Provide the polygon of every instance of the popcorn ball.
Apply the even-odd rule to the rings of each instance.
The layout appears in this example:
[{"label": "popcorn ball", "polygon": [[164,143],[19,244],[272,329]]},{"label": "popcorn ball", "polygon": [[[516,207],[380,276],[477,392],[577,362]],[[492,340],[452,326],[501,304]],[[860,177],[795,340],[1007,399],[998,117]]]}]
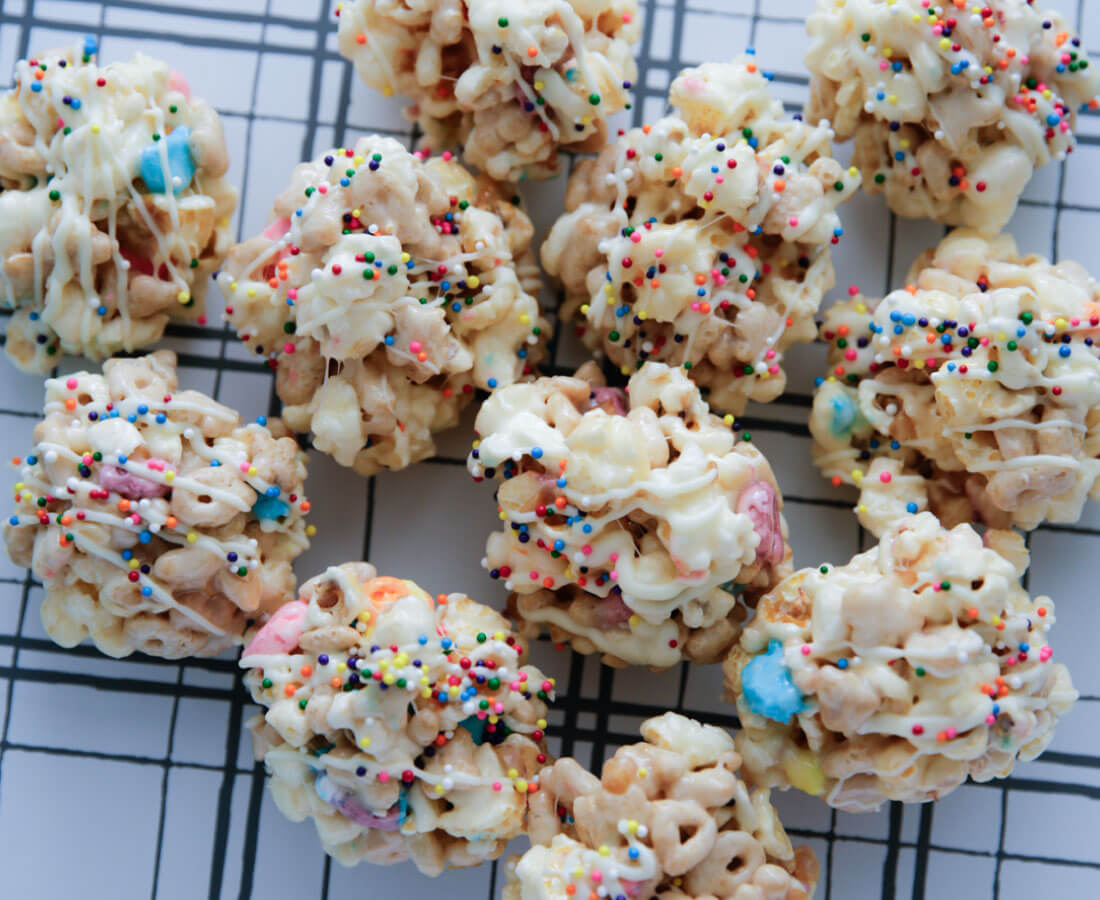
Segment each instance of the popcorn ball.
[{"label": "popcorn ball", "polygon": [[736,740],[748,775],[757,785],[795,787],[823,798],[834,807],[855,812],[873,810],[886,801],[924,802],[941,798],[970,777],[979,782],[1009,775],[1018,759],[1033,760],[1048,746],[1057,720],[1069,712],[1077,696],[1065,666],[1053,663],[1046,632],[1054,622],[1054,607],[1048,597],[1030,598],[1019,582],[1029,559],[1021,537],[1014,532],[988,531],[983,539],[967,524],[947,530],[928,512],[896,522],[877,546],[842,565],[799,570],[761,600],[756,615],[725,663],[726,684],[736,701],[743,729]]},{"label": "popcorn ball", "polygon": [[466,160],[495,179],[505,181],[549,177],[560,171],[559,148],[594,153],[606,143],[608,117],[630,106],[629,90],[637,72],[630,48],[641,37],[637,0],[360,0],[350,0],[340,8],[339,49],[369,86],[389,96],[396,92],[414,101],[405,114],[425,131],[428,144],[439,148],[462,144]]},{"label": "popcorn ball", "polygon": [[629,375],[647,359],[681,366],[704,388],[713,407],[739,415],[749,400],[772,401],[784,390],[783,353],[793,343],[813,340],[815,314],[834,277],[829,246],[842,234],[836,208],[859,188],[858,171],[845,169],[831,157],[831,129],[784,117],[783,104],[768,93],[768,82],[748,56],[729,64],[708,63],[681,73],[671,88],[672,115],[626,133],[594,159],[580,163],[569,182],[565,213],[558,219],[541,251],[544,268],[564,284],[563,319],[576,318],[582,340]]},{"label": "popcorn ball", "polygon": [[242,640],[247,625],[278,609],[293,593],[295,582],[290,563],[307,547],[314,529],[302,520],[309,508],[301,487],[306,475],[305,456],[277,420],[242,424],[239,414],[195,390],[178,390],[175,353],[163,350],[137,359],[108,359],[101,374],[85,372],[46,380],[45,419],[35,427],[33,453],[15,461],[20,479],[15,486],[15,511],[3,531],[9,555],[17,565],[29,567],[46,586],[41,619],[55,642],[70,648],[88,636],[103,653],[120,658],[136,651],[171,659],[214,655]]},{"label": "popcorn ball", "polygon": [[581,653],[600,652],[608,665],[643,664],[662,669],[683,660],[717,662],[737,637],[748,606],[791,570],[780,493],[767,459],[747,440],[738,441],[727,424],[710,413],[697,388],[681,371],[650,362],[631,378],[626,392],[606,386],[591,362],[572,377],[547,378],[498,391],[483,406],[474,425],[481,436],[467,462],[474,479],[499,477],[497,500],[503,528],[489,537],[484,565],[512,591],[508,609],[529,639],[543,629]]},{"label": "popcorn ball", "polygon": [[454,425],[475,390],[508,385],[529,372],[543,355],[549,328],[538,307],[538,271],[530,246],[533,230],[530,220],[485,179],[476,179],[449,156],[428,160],[389,138],[371,136],[296,167],[287,190],[276,200],[269,227],[231,251],[217,281],[228,301],[227,315],[248,347],[271,361],[286,423],[298,432],[312,432],[314,446],[365,475],[406,466],[435,454],[433,433]]},{"label": "popcorn ball", "polygon": [[129,61],[100,66],[95,60],[96,42],[88,37],[81,49],[53,51],[16,63],[13,88],[0,96],[0,305],[14,311],[7,324],[6,351],[18,368],[43,374],[57,364],[59,352],[100,359],[153,344],[160,339],[170,319],[200,320],[209,278],[230,245],[229,222],[238,198],[225,176],[229,161],[219,117],[204,101],[192,98],[186,80],[163,63],[140,54]]},{"label": "popcorn ball", "polygon": [[834,484],[853,483],[861,489],[857,512],[861,523],[879,537],[898,517],[928,508],[948,526],[977,520],[996,528],[1034,528],[1043,521],[1075,522],[1088,496],[1100,496],[1100,361],[1093,337],[1100,335],[1100,289],[1080,265],[1066,261],[1054,265],[1038,255],[1020,256],[1011,237],[986,238],[969,229],[959,229],[917,260],[909,275],[910,286],[875,301],[857,295],[828,309],[821,333],[829,348],[830,375],[819,383],[810,423],[816,464]]},{"label": "popcorn ball", "polygon": [[539,789],[538,772],[547,761],[544,740],[546,701],[552,699],[553,682],[525,663],[526,653],[499,614],[461,594],[430,596],[411,581],[379,576],[368,563],[345,563],[306,582],[296,600],[284,606],[246,646],[241,662],[251,695],[266,711],[250,723],[255,753],[269,771],[272,794],[281,812],[296,822],[312,817],[325,850],[341,864],[413,862],[427,876],[497,858],[526,825],[528,801]]},{"label": "popcorn ball", "polygon": [[529,831],[533,846],[522,858],[510,861],[504,900],[565,900],[581,897],[681,900],[725,898],[740,900],[805,900],[812,895],[820,870],[810,847],[793,848],[765,789],[752,789],[737,775],[742,762],[727,732],[670,712],[642,723],[644,742],[620,748],[604,766],[601,779],[586,771],[572,759],[561,759],[542,772],[539,793],[532,798]]},{"label": "popcorn ball", "polygon": [[1034,170],[1073,151],[1078,110],[1096,108],[1100,77],[1090,65],[1081,43],[1058,13],[1039,9],[1029,0],[992,0],[976,5],[944,2],[931,5],[925,0],[820,0],[807,21],[810,43],[806,63],[812,74],[808,119],[832,123],[840,140],[854,139],[853,161],[862,170],[864,187],[871,192],[885,192],[888,206],[899,215],[979,228],[994,234],[1006,224]]}]

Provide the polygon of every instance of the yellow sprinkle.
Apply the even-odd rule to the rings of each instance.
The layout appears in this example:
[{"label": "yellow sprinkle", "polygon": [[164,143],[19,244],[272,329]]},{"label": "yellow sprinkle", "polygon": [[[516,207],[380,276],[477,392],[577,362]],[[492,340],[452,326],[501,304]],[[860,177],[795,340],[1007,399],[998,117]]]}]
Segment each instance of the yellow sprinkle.
[{"label": "yellow sprinkle", "polygon": [[645,768],[640,768],[638,771],[638,777],[645,779],[648,775],[648,770]]},{"label": "yellow sprinkle", "polygon": [[179,303],[184,304],[188,303],[192,299],[189,291],[185,290],[181,290],[177,295],[177,299]]},{"label": "yellow sprinkle", "polygon": [[910,141],[907,139],[900,139],[899,143],[902,149],[909,149],[910,145]]},{"label": "yellow sprinkle", "polygon": [[26,486],[24,482],[17,482],[15,485],[15,489],[17,492],[23,490]]},{"label": "yellow sprinkle", "polygon": [[420,692],[420,696],[426,699],[431,697],[432,695],[430,688],[422,688]]},{"label": "yellow sprinkle", "polygon": [[371,741],[370,737],[365,736],[359,739],[359,745],[365,749],[371,747]]},{"label": "yellow sprinkle", "polygon": [[480,446],[480,440],[474,440],[472,443],[472,448],[477,450]]},{"label": "yellow sprinkle", "polygon": [[520,324],[525,325],[529,325],[531,320],[528,314],[525,313],[520,315],[519,320]]},{"label": "yellow sprinkle", "polygon": [[882,50],[883,55],[888,58],[892,55],[894,49],[887,47]]},{"label": "yellow sprinkle", "polygon": [[941,49],[949,49],[951,46],[951,41],[946,37],[940,39],[939,45]]},{"label": "yellow sprinkle", "polygon": [[507,777],[511,780],[516,780],[519,776],[519,772],[514,768],[510,768],[507,772]]},{"label": "yellow sprinkle", "polygon": [[426,686],[430,685],[430,679],[426,676],[422,676],[419,680],[419,685]]},{"label": "yellow sprinkle", "polygon": [[1052,97],[1052,93],[1049,89],[1042,91],[1042,95],[1045,99],[1049,99]]},{"label": "yellow sprinkle", "polygon": [[[547,726],[547,720],[541,718],[536,721],[537,728],[541,729],[545,729]],[[549,679],[553,685],[555,679]]]},{"label": "yellow sprinkle", "polygon": [[853,177],[858,176],[859,174],[859,169],[855,166],[851,166],[848,171],[848,174]]},{"label": "yellow sprinkle", "polygon": [[1055,324],[1058,329],[1064,329],[1067,325],[1067,320],[1061,317],[1056,319]]},{"label": "yellow sprinkle", "polygon": [[631,370],[629,366],[623,365],[620,370],[621,374],[625,376],[631,376]]},{"label": "yellow sprinkle", "polygon": [[337,665],[337,669],[339,673],[345,672],[347,668],[346,662],[339,662]]},{"label": "yellow sprinkle", "polygon": [[499,721],[499,716],[495,715],[489,715],[487,721],[491,724],[496,725]]},{"label": "yellow sprinkle", "polygon": [[246,292],[246,295],[250,298],[254,298],[256,295],[256,289],[253,287],[249,287]]},{"label": "yellow sprinkle", "polygon": [[920,24],[923,18],[918,14],[913,14],[912,21],[916,24]]},{"label": "yellow sprinkle", "polygon": [[392,97],[394,93],[394,88],[388,85],[383,88],[383,95],[386,97]]},{"label": "yellow sprinkle", "polygon": [[131,570],[138,569],[141,564],[138,559],[133,558],[128,561],[128,566]]},{"label": "yellow sprinkle", "polygon": [[401,262],[407,264],[411,259],[411,255],[404,251],[401,255]]},{"label": "yellow sprinkle", "polygon": [[445,793],[445,789],[442,784],[437,784],[434,788],[434,792],[438,795]]},{"label": "yellow sprinkle", "polygon": [[920,358],[915,359],[911,362],[915,369],[922,370],[925,366],[925,360]]},{"label": "yellow sprinkle", "polygon": [[306,535],[312,537],[318,532],[316,526],[311,524],[306,527]]},{"label": "yellow sprinkle", "polygon": [[396,676],[392,673],[388,673],[382,679],[384,684],[391,685],[396,682]]},{"label": "yellow sprinkle", "polygon": [[390,663],[388,660],[381,660],[378,664],[378,670],[385,671],[389,669]]},{"label": "yellow sprinkle", "polygon": [[540,81],[536,81],[533,85],[534,89],[538,91],[542,91],[545,86],[544,82]]},{"label": "yellow sprinkle", "polygon": [[647,318],[648,314],[646,311],[640,311],[636,313],[640,320],[644,320]]},{"label": "yellow sprinkle", "polygon": [[170,483],[174,481],[175,477],[175,472],[170,470],[166,471],[164,477],[166,482]]},{"label": "yellow sprinkle", "polygon": [[1004,341],[1006,338],[1006,333],[1004,332],[998,332],[997,334],[997,338],[995,338],[999,341]]},{"label": "yellow sprinkle", "polygon": [[357,218],[361,215],[361,210],[359,209],[355,209],[352,211],[352,215]]},{"label": "yellow sprinkle", "polygon": [[642,621],[640,617],[636,615],[631,615],[628,621],[631,627],[637,627]]},{"label": "yellow sprinkle", "polygon": [[447,689],[450,696],[458,696],[459,692],[459,688],[456,686],[451,686]]},{"label": "yellow sprinkle", "polygon": [[857,513],[865,514],[867,511],[867,506],[864,504],[859,504],[857,507]]},{"label": "yellow sprinkle", "polygon": [[582,867],[578,866],[573,872],[574,877],[579,879],[579,878],[583,877],[584,873],[584,869]]},{"label": "yellow sprinkle", "polygon": [[248,476],[254,476],[258,473],[258,469],[254,465],[250,465],[249,469],[247,471]]},{"label": "yellow sprinkle", "polygon": [[198,538],[198,534],[192,531],[187,534],[186,538],[189,543],[193,543],[197,542]]},{"label": "yellow sprinkle", "polygon": [[861,481],[864,476],[862,471],[858,469],[854,469],[851,473],[851,477],[857,484]]},{"label": "yellow sprinkle", "polygon": [[861,302],[856,305],[856,311],[862,314],[867,312],[867,306]]},{"label": "yellow sprinkle", "polygon": [[507,519],[507,514],[503,511],[501,511],[498,516],[499,519],[503,521]]},{"label": "yellow sprinkle", "polygon": [[635,820],[629,820],[627,824],[627,830],[629,834],[633,835],[637,833],[639,827],[639,823]]},{"label": "yellow sprinkle", "polygon": [[835,376],[831,375],[826,378],[827,382],[831,382],[835,383],[837,380]]},{"label": "yellow sprinkle", "polygon": [[475,275],[471,275],[466,279],[468,287],[475,289],[479,287],[480,283],[479,277]]},{"label": "yellow sprinkle", "polygon": [[598,848],[598,852],[600,856],[606,857],[610,855],[610,849],[607,845],[602,845]]},{"label": "yellow sprinkle", "polygon": [[99,134],[100,132],[100,127],[98,124],[94,124],[91,126],[91,130],[93,134]]},{"label": "yellow sprinkle", "polygon": [[523,793],[527,792],[528,782],[524,779],[519,779],[515,781],[515,788],[518,792]]},{"label": "yellow sprinkle", "polygon": [[590,308],[588,304],[583,304],[580,308],[581,314],[587,316]]},{"label": "yellow sprinkle", "polygon": [[356,167],[360,166],[364,160],[364,156],[356,154],[353,158],[353,162]]},{"label": "yellow sprinkle", "polygon": [[235,280],[230,283],[230,287],[231,291],[236,292],[238,288],[238,284]]},{"label": "yellow sprinkle", "polygon": [[505,636],[504,632],[497,630],[493,635],[493,640],[500,641],[504,640]]},{"label": "yellow sprinkle", "polygon": [[731,427],[736,419],[731,415],[728,414],[723,417],[723,422],[727,427]]},{"label": "yellow sprinkle", "polygon": [[590,116],[583,116],[580,123],[586,126],[590,124],[592,120]]}]

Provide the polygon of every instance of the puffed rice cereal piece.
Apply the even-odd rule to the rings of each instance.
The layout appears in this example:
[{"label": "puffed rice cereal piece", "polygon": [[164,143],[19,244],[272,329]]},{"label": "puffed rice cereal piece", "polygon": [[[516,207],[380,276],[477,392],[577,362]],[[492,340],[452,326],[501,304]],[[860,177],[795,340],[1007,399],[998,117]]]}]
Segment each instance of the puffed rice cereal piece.
[{"label": "puffed rice cereal piece", "polygon": [[970,226],[995,234],[1006,224],[1034,170],[1073,151],[1078,109],[1096,109],[1100,75],[1091,67],[1080,41],[1057,12],[1038,8],[1031,0],[990,0],[979,5],[928,4],[922,0],[821,0],[806,22],[811,44],[805,61],[812,74],[808,120],[830,122],[840,140],[855,139],[853,161],[862,170],[865,190],[885,193],[888,206],[899,215]]},{"label": "puffed rice cereal piece", "polygon": [[287,190],[275,201],[271,223],[261,234],[233,248],[217,280],[228,300],[227,315],[248,347],[271,360],[286,423],[299,432],[312,432],[314,446],[365,475],[402,468],[435,454],[433,433],[454,426],[476,387],[487,390],[510,384],[531,371],[543,354],[550,329],[537,303],[538,275],[530,245],[533,229],[530,220],[487,179],[475,179],[447,154],[430,160],[389,138],[371,136],[296,167]]},{"label": "puffed rice cereal piece", "polygon": [[554,682],[525,662],[526,653],[499,614],[461,594],[430,596],[411,581],[382,576],[368,563],[348,563],[331,568],[302,585],[298,600],[285,605],[247,645],[240,662],[250,694],[266,711],[250,723],[255,753],[270,773],[272,794],[280,810],[294,822],[312,817],[324,849],[343,865],[413,861],[424,874],[436,876],[448,867],[468,867],[501,856],[507,843],[525,830],[529,799],[537,795],[539,771],[547,760],[543,735]]},{"label": "puffed rice cereal piece", "polygon": [[909,274],[909,286],[877,301],[857,295],[828,309],[821,335],[829,344],[829,376],[820,380],[810,421],[816,466],[836,484],[853,483],[861,489],[857,512],[861,523],[877,536],[905,514],[928,508],[948,526],[977,520],[996,528],[1034,528],[1043,521],[1077,522],[1087,497],[1100,497],[1100,360],[1093,340],[1100,335],[1100,288],[1081,266],[1069,260],[1054,264],[1037,255],[1020,256],[1011,237],[986,238],[969,229],[959,229],[917,259]]},{"label": "puffed rice cereal piece", "polygon": [[1019,582],[1029,559],[1021,537],[1015,532],[988,531],[983,539],[968,524],[944,529],[927,511],[898,521],[874,548],[841,565],[799,570],[761,600],[756,615],[725,663],[726,684],[743,724],[736,741],[749,777],[758,785],[800,788],[837,808],[855,812],[873,810],[886,801],[924,802],[941,798],[967,780],[986,781],[1009,774],[1017,761],[1037,758],[1052,739],[1057,720],[1068,713],[1077,697],[1066,667],[1052,662],[1046,631],[1054,624],[1054,606],[1048,597],[1030,598]]},{"label": "puffed rice cereal piece", "polygon": [[644,742],[620,748],[604,766],[599,779],[568,757],[542,771],[539,793],[531,799],[529,834],[534,845],[525,855],[509,860],[504,900],[565,900],[597,894],[613,898],[681,900],[732,898],[739,900],[807,900],[813,895],[819,872],[818,861],[809,846],[793,847],[770,801],[768,789],[753,789],[739,777],[741,760],[728,733],[671,712],[642,723]]},{"label": "puffed rice cereal piece", "polygon": [[504,527],[489,537],[484,565],[512,591],[508,609],[528,639],[547,627],[555,641],[567,641],[580,653],[600,652],[608,665],[642,664],[662,669],[684,660],[718,662],[736,639],[749,606],[791,570],[780,492],[767,460],[750,442],[738,441],[727,424],[710,413],[697,388],[680,370],[649,362],[631,378],[626,392],[605,386],[597,368],[590,362],[573,377],[546,378],[498,391],[483,406],[474,425],[480,436],[467,462],[474,479],[500,478],[497,500]]},{"label": "puffed rice cereal piece", "polygon": [[562,319],[576,318],[583,342],[629,375],[647,359],[682,366],[706,392],[713,408],[739,415],[749,400],[771,401],[784,390],[783,352],[792,344],[814,339],[814,314],[835,279],[829,249],[842,233],[836,209],[859,188],[858,173],[831,159],[831,130],[784,117],[783,104],[768,93],[768,82],[748,56],[727,64],[708,63],[681,73],[671,88],[672,115],[626,133],[594,159],[579,164],[570,181],[563,213],[540,250],[545,269],[565,285]]},{"label": "puffed rice cereal piece", "polygon": [[594,153],[606,143],[608,117],[630,106],[629,90],[637,73],[630,47],[641,37],[637,0],[363,0],[351,0],[340,7],[339,49],[369,86],[390,96],[396,92],[412,101],[405,114],[424,129],[429,146],[442,149],[462,144],[466,161],[500,181],[550,177],[560,171],[559,149]]},{"label": "puffed rice cereal piece", "polygon": [[7,323],[6,353],[20,369],[43,374],[58,363],[60,352],[99,360],[117,353],[147,347],[160,339],[170,319],[200,320],[210,276],[231,244],[229,225],[238,197],[225,176],[229,160],[218,114],[203,101],[192,97],[185,78],[162,62],[139,54],[129,61],[99,66],[95,39],[87,38],[82,48],[47,52],[15,64],[14,87],[0,96],[0,305],[15,311]]},{"label": "puffed rice cereal piece", "polygon": [[239,414],[195,390],[178,391],[175,354],[163,349],[143,358],[107,360],[101,374],[82,372],[45,381],[45,418],[34,429],[35,450],[16,461],[15,511],[4,526],[4,540],[13,563],[30,568],[46,587],[41,619],[52,640],[68,648],[88,637],[106,655],[121,657],[137,651],[170,659],[214,655],[242,641],[247,625],[273,612],[293,596],[295,584],[291,561],[307,548],[314,529],[302,520],[310,505],[303,495],[306,457],[278,419],[242,425]]}]

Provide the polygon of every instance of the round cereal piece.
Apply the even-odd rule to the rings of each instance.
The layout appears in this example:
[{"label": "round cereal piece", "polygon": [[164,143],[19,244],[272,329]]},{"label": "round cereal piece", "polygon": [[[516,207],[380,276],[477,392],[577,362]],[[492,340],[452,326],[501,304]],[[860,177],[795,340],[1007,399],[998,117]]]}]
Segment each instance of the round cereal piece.
[{"label": "round cereal piece", "polygon": [[525,855],[509,860],[504,900],[558,900],[594,896],[691,900],[695,898],[755,898],[773,900],[805,900],[813,894],[819,873],[818,861],[809,846],[793,848],[765,789],[752,789],[739,775],[741,760],[729,735],[722,730],[670,712],[642,723],[644,742],[622,747],[604,764],[601,779],[584,770],[573,758],[560,759],[541,773],[539,793],[531,799],[529,833],[533,846]]},{"label": "round cereal piece", "polygon": [[790,345],[814,339],[814,316],[834,277],[829,247],[842,234],[836,208],[859,188],[858,173],[831,159],[831,129],[784,117],[783,104],[768,93],[768,81],[749,56],[727,64],[710,63],[682,72],[671,87],[672,115],[626,133],[594,159],[580,163],[570,180],[565,211],[540,250],[545,269],[563,283],[566,297],[561,316],[579,321],[582,340],[628,376],[647,359],[682,366],[706,392],[713,408],[739,415],[749,400],[771,401],[784,390],[783,354]]},{"label": "round cereal piece", "polygon": [[497,497],[503,528],[489,537],[484,565],[512,591],[508,609],[529,639],[543,628],[581,653],[600,652],[608,665],[641,664],[663,669],[684,660],[718,662],[736,639],[749,607],[791,570],[780,492],[767,460],[749,441],[738,441],[727,424],[710,413],[696,386],[679,370],[649,362],[631,378],[626,391],[607,387],[591,362],[572,377],[545,378],[499,391],[484,404],[474,425],[480,436],[467,462],[474,479],[499,478]]},{"label": "round cereal piece", "polygon": [[0,96],[0,305],[14,311],[7,324],[6,353],[20,369],[43,374],[58,363],[60,352],[96,359],[149,346],[159,340],[170,320],[201,321],[209,279],[232,242],[228,226],[238,198],[225,175],[229,161],[219,117],[203,100],[192,98],[186,80],[164,63],[139,54],[129,61],[98,65],[95,39],[87,38],[81,48],[47,52],[15,64],[14,87]]},{"label": "round cereal piece", "polygon": [[812,74],[808,120],[830,122],[840,140],[854,139],[853,161],[862,171],[865,190],[885,194],[888,205],[898,215],[969,226],[994,234],[1006,224],[1034,170],[1073,151],[1078,110],[1097,108],[1100,74],[1091,67],[1080,41],[1057,12],[1038,8],[1029,0],[992,0],[978,7],[934,5],[918,0],[821,0],[806,22],[811,44],[805,61]]},{"label": "round cereal piece", "polygon": [[29,567],[46,588],[41,617],[51,638],[68,648],[88,637],[107,655],[121,657],[136,651],[171,659],[214,655],[242,641],[247,625],[273,612],[293,595],[295,581],[290,563],[307,548],[314,529],[302,520],[310,506],[303,493],[307,459],[279,420],[242,424],[239,414],[195,390],[178,390],[175,353],[163,350],[141,358],[107,360],[102,374],[82,372],[45,381],[45,418],[34,429],[35,449],[24,458],[16,458],[15,510],[3,528],[8,553],[15,564]]},{"label": "round cereal piece", "polygon": [[977,520],[995,528],[1034,528],[1042,522],[1077,522],[1087,497],[1100,495],[1100,360],[1093,340],[1100,332],[1100,288],[1081,266],[1069,261],[1052,264],[1038,255],[1020,256],[1011,237],[986,238],[971,229],[958,229],[918,259],[909,274],[909,286],[876,301],[857,294],[827,310],[821,336],[829,345],[829,377],[819,380],[810,422],[816,466],[835,484],[852,483],[861,489],[857,512],[862,525],[879,537],[899,517],[929,508],[948,526]]},{"label": "round cereal piece", "polygon": [[605,146],[609,116],[631,107],[629,91],[637,72],[630,48],[641,36],[637,0],[432,0],[351,0],[340,8],[339,49],[369,86],[390,96],[396,93],[412,100],[405,115],[424,130],[428,145],[440,149],[462,145],[466,161],[501,182],[550,177],[560,171],[559,149],[592,153]]},{"label": "round cereal piece", "polygon": [[761,603],[724,665],[727,689],[736,700],[742,727],[736,741],[750,779],[760,785],[798,788],[852,812],[874,810],[886,801],[924,802],[941,798],[970,778],[980,782],[1009,775],[1017,760],[1034,760],[1051,741],[1057,720],[1069,712],[1078,695],[1064,665],[1054,663],[1046,632],[1054,622],[1054,608],[1048,596],[1030,598],[1019,582],[1029,559],[1021,537],[1013,532],[988,531],[983,539],[967,524],[947,530],[926,511],[895,523],[877,546],[842,565],[800,570],[782,581]]},{"label": "round cereal piece", "polygon": [[331,567],[302,586],[298,599],[284,606],[246,645],[240,664],[253,699],[266,710],[250,723],[255,753],[270,773],[272,794],[280,810],[295,822],[312,817],[325,851],[342,864],[413,862],[425,874],[435,876],[447,868],[472,866],[501,856],[507,843],[526,829],[528,802],[539,789],[538,773],[547,760],[544,738],[548,700],[553,698],[553,681],[525,662],[526,652],[499,613],[460,594],[430,596],[411,581],[380,576],[367,562]]},{"label": "round cereal piece", "polygon": [[260,234],[232,249],[217,279],[228,301],[227,316],[249,349],[270,359],[286,423],[298,432],[312,432],[314,446],[365,475],[402,468],[435,454],[433,433],[454,426],[476,387],[489,391],[530,373],[543,355],[550,329],[537,304],[538,272],[530,246],[534,226],[490,181],[472,176],[447,154],[430,160],[390,138],[371,136],[296,167],[287,190],[276,200],[269,226]]}]

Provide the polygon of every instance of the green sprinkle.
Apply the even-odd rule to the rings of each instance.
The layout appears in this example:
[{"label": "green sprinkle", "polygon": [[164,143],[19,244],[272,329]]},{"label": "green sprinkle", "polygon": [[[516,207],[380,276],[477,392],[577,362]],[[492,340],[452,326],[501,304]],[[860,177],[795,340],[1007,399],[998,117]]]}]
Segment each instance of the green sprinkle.
[{"label": "green sprinkle", "polygon": [[388,274],[393,275],[397,274],[398,268],[396,265],[391,264],[387,269]]},{"label": "green sprinkle", "polygon": [[300,709],[305,710],[307,706],[308,702],[308,698],[304,698],[299,700],[298,704]]},{"label": "green sprinkle", "polygon": [[1018,346],[1017,342],[1013,340],[1008,342],[1006,346],[1009,351],[1016,351]]},{"label": "green sprinkle", "polygon": [[159,142],[160,138],[161,140],[161,135],[158,133],[154,132],[152,135],[152,140],[155,142]]},{"label": "green sprinkle", "polygon": [[922,667],[916,667],[915,672],[918,677],[924,677],[926,673],[925,669]]},{"label": "green sprinkle", "polygon": [[1034,318],[1032,312],[1022,312],[1019,317],[1025,324],[1031,324]]},{"label": "green sprinkle", "polygon": [[290,321],[284,323],[283,329],[285,334],[291,334],[295,333],[295,329],[296,327],[294,322]]},{"label": "green sprinkle", "polygon": [[508,27],[509,21],[507,17],[503,17],[498,18],[497,23],[499,27],[503,28]]},{"label": "green sprinkle", "polygon": [[828,565],[821,565],[819,569],[820,573],[824,574],[828,574],[829,569]]},{"label": "green sprinkle", "polygon": [[264,678],[260,685],[264,689],[269,689],[273,686],[273,682],[268,678]]},{"label": "green sprinkle", "polygon": [[683,365],[683,369],[689,370],[693,367],[693,363],[689,361],[685,361]]},{"label": "green sprinkle", "polygon": [[178,106],[175,104],[170,104],[169,109],[170,113],[175,114],[178,112]]},{"label": "green sprinkle", "polygon": [[487,640],[487,636],[484,632],[479,632],[476,637],[477,643],[485,643]]},{"label": "green sprinkle", "polygon": [[371,269],[366,269],[363,274],[363,278],[366,280],[373,280],[375,276],[374,275],[374,271]]},{"label": "green sprinkle", "polygon": [[50,200],[55,202],[60,199],[60,192],[55,189],[49,192],[49,196]]},{"label": "green sprinkle", "polygon": [[242,566],[236,570],[236,574],[241,577],[245,577],[248,573],[248,569]]},{"label": "green sprinkle", "polygon": [[884,173],[877,173],[874,177],[874,182],[877,184],[882,184],[886,181],[886,177]]},{"label": "green sprinkle", "polygon": [[499,689],[500,685],[500,680],[494,677],[488,680],[488,686],[491,690],[495,690]]},{"label": "green sprinkle", "polygon": [[843,191],[844,187],[844,183],[838,180],[834,185],[834,189],[839,192]]},{"label": "green sprinkle", "polygon": [[367,263],[371,263],[375,261],[375,256],[373,252],[367,251],[364,255],[364,259]]},{"label": "green sprinkle", "polygon": [[987,369],[992,373],[997,371],[998,367],[998,363],[995,361],[989,361],[987,364]]},{"label": "green sprinkle", "polygon": [[199,267],[199,261],[197,258],[193,258],[190,262],[190,267],[193,269]]},{"label": "green sprinkle", "polygon": [[863,33],[861,36],[861,40],[864,42],[868,42],[872,39],[870,33]]},{"label": "green sprinkle", "polygon": [[752,442],[752,437],[751,433],[745,432],[741,434],[741,439],[746,442]]},{"label": "green sprinkle", "polygon": [[746,365],[743,370],[745,375],[752,375],[755,371],[754,367],[750,365]]},{"label": "green sprinkle", "polygon": [[946,591],[951,589],[951,585],[949,581],[941,581],[940,586],[941,590]]},{"label": "green sprinkle", "polygon": [[617,331],[611,331],[608,336],[610,341],[614,342],[618,341],[620,337],[620,333]]},{"label": "green sprinkle", "polygon": [[601,99],[599,95],[595,93],[591,93],[588,98],[590,104],[594,106],[599,105]]}]

